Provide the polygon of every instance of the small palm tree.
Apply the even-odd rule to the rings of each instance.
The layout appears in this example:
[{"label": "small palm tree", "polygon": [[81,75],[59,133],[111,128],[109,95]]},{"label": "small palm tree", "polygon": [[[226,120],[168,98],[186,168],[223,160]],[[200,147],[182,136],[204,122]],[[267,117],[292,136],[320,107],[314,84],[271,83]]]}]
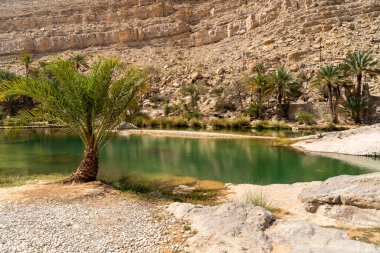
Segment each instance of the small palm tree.
[{"label": "small palm tree", "polygon": [[79,136],[84,144],[84,157],[76,171],[65,182],[86,182],[95,180],[97,176],[99,163],[99,151],[109,138],[109,132],[113,130],[119,125],[134,102],[141,88],[145,83],[145,70],[131,69],[123,72],[122,64],[117,60],[109,59],[107,60],[100,60],[95,63],[90,74],[86,75],[78,73],[69,62],[59,60],[48,66],[56,81],[55,83],[31,78],[18,80],[4,84],[0,89],[6,94],[18,94],[30,96],[38,102],[38,107],[27,113],[35,117],[65,124],[73,132]]},{"label": "small palm tree", "polygon": [[341,104],[340,108],[342,112],[350,113],[352,118],[354,119],[355,123],[360,123],[360,111],[361,111],[368,106],[368,98],[360,96],[353,95],[348,97],[347,97],[343,103]]},{"label": "small palm tree", "polygon": [[279,118],[286,117],[286,113],[284,107],[285,101],[286,103],[286,98],[287,96],[292,94],[293,92],[293,88],[294,84],[295,84],[293,75],[283,66],[279,66],[276,70],[269,74],[268,78],[269,90],[275,93],[277,97],[277,109],[278,107],[277,113]]},{"label": "small palm tree", "polygon": [[80,54],[76,54],[78,55],[73,56],[70,60],[74,66],[77,71],[82,67],[88,68],[88,66],[87,61],[85,56]]},{"label": "small palm tree", "polygon": [[25,73],[26,77],[29,77],[30,71],[30,66],[31,64],[34,60],[32,56],[33,55],[27,54],[25,54],[21,59],[21,64],[25,66]]},{"label": "small palm tree", "polygon": [[[321,68],[318,72],[316,78],[312,81],[312,85],[322,89],[326,88],[328,92],[329,105],[333,124],[334,123],[338,123],[338,114],[336,108],[338,101],[338,94],[333,90],[337,90],[337,87],[347,82],[342,73],[341,69],[330,64]],[[335,97],[335,106],[334,103],[334,95]]]},{"label": "small palm tree", "polygon": [[253,94],[257,95],[257,100],[258,116],[261,120],[263,114],[262,109],[262,105],[264,96],[267,94],[268,90],[268,78],[265,74],[264,64],[257,64],[253,69],[255,73],[255,75],[251,77],[248,78],[247,83]]},{"label": "small palm tree", "polygon": [[379,63],[370,52],[366,51],[358,51],[353,53],[348,53],[342,65],[342,69],[348,74],[354,75],[356,77],[355,96],[362,96],[362,85],[363,75],[366,73],[374,73],[377,71],[378,63]]}]

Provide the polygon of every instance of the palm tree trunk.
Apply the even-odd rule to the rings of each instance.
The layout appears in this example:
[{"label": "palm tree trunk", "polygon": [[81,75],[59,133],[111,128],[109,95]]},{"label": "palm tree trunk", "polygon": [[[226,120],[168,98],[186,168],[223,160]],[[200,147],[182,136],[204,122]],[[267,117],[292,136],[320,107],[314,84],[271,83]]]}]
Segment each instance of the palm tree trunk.
[{"label": "palm tree trunk", "polygon": [[282,90],[279,90],[278,95],[278,103],[277,101],[278,105],[278,109],[277,112],[279,120],[280,119],[282,119],[283,115],[283,106],[282,102],[283,98]]},{"label": "palm tree trunk", "polygon": [[99,155],[96,149],[89,149],[91,150],[86,150],[83,158],[79,166],[75,172],[68,178],[64,180],[64,183],[70,183],[74,182],[81,183],[86,182],[95,181],[97,176],[99,165]]},{"label": "palm tree trunk", "polygon": [[361,123],[360,116],[360,110],[354,109],[356,110],[353,110],[352,116],[354,120],[355,123],[359,124]]},{"label": "palm tree trunk", "polygon": [[258,113],[259,119],[262,119],[262,92],[261,90],[259,91],[258,102],[259,109]]},{"label": "palm tree trunk", "polygon": [[330,107],[331,119],[333,123],[337,123],[336,121],[334,109],[333,102],[332,92],[332,88],[331,85],[328,85],[328,91],[329,107]]},{"label": "palm tree trunk", "polygon": [[356,92],[356,96],[358,96],[358,97],[362,95],[362,73],[359,73],[357,76]]}]

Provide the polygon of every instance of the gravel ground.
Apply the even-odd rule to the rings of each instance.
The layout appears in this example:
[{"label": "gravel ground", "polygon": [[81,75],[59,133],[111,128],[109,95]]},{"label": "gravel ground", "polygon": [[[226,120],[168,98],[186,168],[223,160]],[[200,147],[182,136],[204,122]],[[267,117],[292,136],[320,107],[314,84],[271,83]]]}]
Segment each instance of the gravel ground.
[{"label": "gravel ground", "polygon": [[163,213],[163,206],[152,205],[144,202],[124,199],[116,201],[104,201],[104,197],[97,197],[98,199],[71,201],[67,203],[50,199],[44,199],[35,201],[6,203],[0,203],[0,252],[132,252],[171,252],[178,249],[179,245],[174,243],[174,234],[168,230],[174,222],[174,218],[170,217]]}]

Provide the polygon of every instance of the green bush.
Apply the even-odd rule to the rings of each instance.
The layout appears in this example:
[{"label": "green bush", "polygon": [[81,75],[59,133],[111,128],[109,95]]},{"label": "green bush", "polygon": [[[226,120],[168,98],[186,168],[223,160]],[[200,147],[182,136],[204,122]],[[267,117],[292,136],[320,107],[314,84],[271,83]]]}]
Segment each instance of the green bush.
[{"label": "green bush", "polygon": [[184,128],[189,127],[189,120],[185,119],[187,118],[181,117],[173,117],[168,121],[170,121],[169,126],[173,128]]},{"label": "green bush", "polygon": [[219,129],[226,128],[228,125],[226,120],[224,119],[212,118],[214,119],[211,119],[209,123],[210,123],[211,126],[215,129]]},{"label": "green bush", "polygon": [[269,121],[259,121],[255,123],[254,126],[255,129],[260,130],[266,129],[270,128],[270,124]]},{"label": "green bush", "polygon": [[256,102],[252,102],[249,107],[245,111],[246,114],[251,117],[255,117],[259,116],[259,111],[260,107],[258,103]]},{"label": "green bush", "polygon": [[247,128],[251,126],[250,122],[251,121],[247,118],[242,117],[240,118],[231,119],[228,124],[230,128],[237,129]]},{"label": "green bush", "polygon": [[304,112],[301,112],[297,114],[296,117],[297,122],[307,125],[312,125],[316,124],[315,117],[313,114]]},{"label": "green bush", "polygon": [[215,107],[217,111],[225,112],[230,111],[235,111],[237,110],[237,106],[236,105],[233,101],[223,98],[216,100],[216,102]]}]

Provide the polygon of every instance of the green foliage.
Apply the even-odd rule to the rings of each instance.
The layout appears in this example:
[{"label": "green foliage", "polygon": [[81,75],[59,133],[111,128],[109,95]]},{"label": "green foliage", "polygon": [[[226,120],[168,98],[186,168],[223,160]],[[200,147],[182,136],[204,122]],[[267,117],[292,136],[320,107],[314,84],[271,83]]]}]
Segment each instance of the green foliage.
[{"label": "green foliage", "polygon": [[221,129],[225,128],[236,129],[240,129],[247,128],[251,127],[250,121],[248,118],[240,117],[241,118],[227,119],[220,119],[214,118],[210,120],[209,124],[215,129]]},{"label": "green foliage", "polygon": [[[316,78],[312,81],[312,85],[317,88],[322,90],[323,89],[327,89],[329,99],[329,103],[331,115],[331,120],[334,124],[338,122],[338,115],[336,110],[338,102],[340,95],[340,87],[348,83],[349,83],[341,69],[329,64],[322,67],[318,72]],[[334,97],[335,99],[335,104],[334,101]]]},{"label": "green foliage", "polygon": [[57,84],[47,81],[33,78],[21,79],[9,82],[1,86],[1,91],[6,95],[23,95],[31,97],[38,103],[37,107],[24,113],[24,118],[28,120],[33,120],[36,118],[41,118],[63,124],[74,133],[78,134],[84,143],[86,148],[96,150],[107,140],[107,133],[117,127],[124,118],[145,83],[145,71],[133,68],[125,71],[121,63],[115,59],[109,59],[107,60],[98,60],[94,65],[90,74],[86,75],[80,74],[73,68],[69,62],[60,60],[53,63],[48,66],[49,70],[54,76]]},{"label": "green foliage", "polygon": [[183,113],[183,111],[180,104],[173,104],[165,103],[164,106],[164,113],[166,117],[167,117],[172,114],[177,115],[178,115],[182,113]]},{"label": "green foliage", "polygon": [[371,52],[367,51],[355,51],[357,52],[352,52],[348,53],[341,67],[343,71],[344,71],[349,74],[356,75],[360,75],[364,73],[364,72],[371,73],[375,72],[378,70],[379,66],[379,61],[375,59],[373,54]]},{"label": "green foliage", "polygon": [[144,197],[155,200],[160,199],[182,202],[198,203],[211,204],[215,202],[219,191],[214,189],[207,189],[197,188],[185,194],[174,194],[173,191],[179,184],[183,185],[184,184],[188,186],[193,186],[198,183],[192,180],[188,181],[186,178],[170,177],[152,177],[141,175],[136,175],[132,174],[121,177],[118,181],[104,182],[111,185],[117,189],[124,191],[128,191],[139,194]]},{"label": "green foliage", "polygon": [[77,54],[72,57],[71,57],[69,61],[78,72],[81,67],[87,68],[89,67],[87,63],[87,60],[85,56],[80,54]]},{"label": "green foliage", "polygon": [[256,101],[254,101],[254,103],[253,101],[245,111],[246,114],[251,117],[255,117],[259,116],[260,107],[261,107],[259,103]]},{"label": "green foliage", "polygon": [[190,96],[190,101],[188,105],[189,105],[188,111],[194,111],[198,105],[198,103],[205,90],[204,84],[200,82],[201,83],[191,83],[186,85],[181,88],[180,92],[181,92],[183,96]]},{"label": "green foliage", "polygon": [[314,125],[316,124],[315,117],[313,114],[305,112],[301,112],[297,114],[296,117],[297,122],[308,125]]},{"label": "green foliage", "polygon": [[222,97],[216,101],[215,107],[217,111],[223,112],[232,111],[236,111],[237,108],[235,103],[231,100],[224,97]]},{"label": "green foliage", "polygon": [[360,96],[353,95],[348,97],[344,101],[340,106],[340,110],[344,113],[350,113],[353,118],[357,117],[356,113],[357,113],[364,109],[368,107],[368,104],[369,102],[367,98]]},{"label": "green foliage", "polygon": [[315,79],[312,81],[312,85],[317,88],[322,89],[329,86],[337,86],[345,84],[349,82],[345,77],[344,74],[341,69],[332,65],[328,64],[320,68]]},{"label": "green foliage", "polygon": [[64,175],[65,177],[66,175],[57,174],[39,175],[27,175],[13,174],[10,174],[6,175],[0,175],[0,188],[3,187],[10,187],[19,186],[24,184],[28,181],[33,180],[58,180],[63,179]]},{"label": "green foliage", "polygon": [[224,87],[222,86],[217,86],[219,87],[215,87],[211,89],[210,94],[216,96],[220,96],[222,95],[224,91]]},{"label": "green foliage", "polygon": [[294,94],[299,92],[299,84],[295,82],[293,75],[283,66],[280,66],[274,71],[269,74],[268,79],[268,91],[276,94],[277,98],[277,104],[278,110],[277,115],[278,113],[279,118],[287,117],[287,111],[285,105],[289,102],[286,100]]},{"label": "green foliage", "polygon": [[191,126],[190,122],[192,121],[182,116],[177,116],[179,117],[168,117],[148,118],[138,117],[133,120],[132,123],[138,127],[163,128],[161,129],[180,128],[187,128]]},{"label": "green foliage", "polygon": [[271,125],[269,121],[259,121],[254,124],[254,128],[258,130],[262,130],[270,128],[270,124]]},{"label": "green foliage", "polygon": [[19,77],[15,74],[11,72],[6,70],[0,69],[0,86],[2,81],[9,81],[14,80]]}]

